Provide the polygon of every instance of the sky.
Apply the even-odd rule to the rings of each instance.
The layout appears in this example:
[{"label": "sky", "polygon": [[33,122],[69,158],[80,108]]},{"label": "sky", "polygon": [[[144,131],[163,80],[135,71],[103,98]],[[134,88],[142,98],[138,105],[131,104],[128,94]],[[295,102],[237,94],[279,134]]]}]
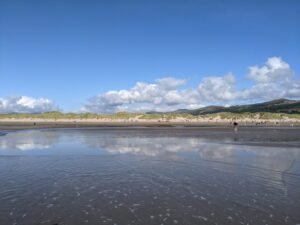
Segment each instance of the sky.
[{"label": "sky", "polygon": [[0,0],[0,113],[18,112],[23,113],[35,113],[51,111],[111,113],[119,111],[167,111],[182,108],[196,108],[208,105],[225,105],[242,104],[272,100],[278,98],[300,99],[300,0],[181,0],[111,0],[107,1],[97,0]]}]

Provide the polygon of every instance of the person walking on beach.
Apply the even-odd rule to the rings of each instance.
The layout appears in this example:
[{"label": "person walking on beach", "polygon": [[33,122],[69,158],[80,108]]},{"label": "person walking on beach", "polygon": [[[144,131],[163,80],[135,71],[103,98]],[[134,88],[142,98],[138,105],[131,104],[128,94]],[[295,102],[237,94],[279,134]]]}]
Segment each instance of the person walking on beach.
[{"label": "person walking on beach", "polygon": [[237,132],[238,130],[238,123],[236,122],[233,123],[234,127],[234,132]]}]

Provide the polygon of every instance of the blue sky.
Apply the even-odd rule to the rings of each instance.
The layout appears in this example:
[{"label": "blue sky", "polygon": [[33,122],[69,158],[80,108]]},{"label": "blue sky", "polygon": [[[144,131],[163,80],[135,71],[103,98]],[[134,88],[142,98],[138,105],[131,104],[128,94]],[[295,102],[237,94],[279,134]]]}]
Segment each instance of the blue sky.
[{"label": "blue sky", "polygon": [[[127,0],[111,1],[93,1],[39,0],[33,1],[1,0],[0,8],[0,112],[19,111],[43,111],[52,109],[53,105],[64,111],[74,111],[83,110],[99,112],[129,111],[166,110],[180,108],[194,108],[209,104],[231,104],[267,100],[279,97],[300,98],[299,84],[300,62],[300,2],[296,0],[279,0],[225,1],[217,0],[181,1],[140,1]],[[261,70],[249,74],[249,67],[255,65]],[[225,96],[216,96],[208,90],[221,91]],[[268,59],[275,59],[268,67]],[[138,86],[136,82],[142,82],[146,86]],[[265,80],[256,77],[269,76]],[[172,83],[171,87],[166,87],[166,83]],[[264,65],[270,70],[264,72]]]}]

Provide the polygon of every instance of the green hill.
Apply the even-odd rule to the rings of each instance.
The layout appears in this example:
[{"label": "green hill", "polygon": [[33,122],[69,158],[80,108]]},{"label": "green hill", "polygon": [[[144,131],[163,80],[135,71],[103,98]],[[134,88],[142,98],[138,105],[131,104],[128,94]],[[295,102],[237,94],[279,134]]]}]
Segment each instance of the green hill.
[{"label": "green hill", "polygon": [[202,115],[218,113],[224,112],[239,113],[244,113],[248,112],[252,113],[261,112],[282,113],[293,114],[300,114],[300,101],[298,100],[278,99],[270,101],[261,103],[260,103],[244,105],[237,105],[228,107],[220,106],[209,106],[197,109],[191,110],[185,109],[181,109],[168,113],[174,113],[178,114],[185,113],[193,115]]}]

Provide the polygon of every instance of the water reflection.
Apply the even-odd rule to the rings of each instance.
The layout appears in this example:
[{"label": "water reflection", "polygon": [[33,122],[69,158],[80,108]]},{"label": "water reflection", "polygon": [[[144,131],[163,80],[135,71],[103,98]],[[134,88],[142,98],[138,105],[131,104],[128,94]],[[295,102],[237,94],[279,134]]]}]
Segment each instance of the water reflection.
[{"label": "water reflection", "polygon": [[45,149],[49,148],[59,141],[60,133],[58,132],[40,131],[30,130],[28,131],[10,132],[5,135],[3,135],[0,139],[0,153],[1,155],[1,150],[9,150],[14,151],[12,150],[28,151],[36,149]]},{"label": "water reflection", "polygon": [[[57,224],[75,225],[90,224],[256,224],[299,224],[300,196],[299,186],[300,182],[300,148],[293,145],[282,145],[274,142],[272,146],[263,144],[266,136],[257,137],[249,136],[249,131],[239,130],[238,134],[180,129],[163,130],[139,129],[65,129],[61,130],[40,130],[11,132],[0,137],[0,224],[46,224],[50,225]],[[280,141],[300,141],[295,137],[285,136],[280,133]],[[266,140],[274,140],[276,136],[268,136]],[[34,157],[39,154],[48,155],[47,157]],[[7,157],[7,155],[18,155],[15,157]],[[273,135],[278,135],[277,130]],[[255,140],[255,146],[251,141]]]},{"label": "water reflection", "polygon": [[231,139],[226,136],[220,136],[219,139],[211,139],[207,137],[202,137],[197,134],[188,137],[178,135],[178,131],[175,136],[167,132],[158,135],[147,130],[129,131],[120,131],[115,129],[109,130],[86,129],[71,130],[67,129],[65,130],[38,130],[11,132],[0,138],[0,155],[19,154],[37,154],[40,149],[43,153],[54,154],[58,153],[53,149],[60,149],[60,154],[67,153],[85,154],[88,151],[97,154],[126,154],[156,157],[169,156],[173,158],[176,154],[178,158],[186,156],[190,153],[193,157],[196,155],[204,160],[219,161],[230,163],[246,163],[279,171],[286,171],[294,160],[298,161],[300,158],[300,151],[298,147],[277,147],[249,145],[249,141],[247,145],[237,144],[235,139]]},{"label": "water reflection", "polygon": [[[107,152],[114,154],[130,154],[134,155],[156,157],[160,159],[180,160],[184,160],[190,162],[198,158],[210,162],[214,162],[221,163],[227,165],[233,165],[238,166],[240,170],[242,166],[247,166],[256,169],[258,169],[268,177],[269,182],[276,186],[284,191],[287,189],[284,175],[287,173],[299,173],[299,171],[295,171],[294,162],[300,161],[300,149],[293,147],[277,147],[235,144],[235,142],[230,142],[229,138],[224,138],[218,141],[199,137],[172,137],[168,136],[162,137],[150,137],[140,134],[138,136],[126,134],[122,136],[109,133],[104,133],[106,134],[93,136],[89,135],[81,135],[81,141],[90,147],[98,149],[103,149]],[[235,169],[235,167],[227,168],[225,170]],[[224,169],[223,165],[218,168]],[[255,170],[253,172],[258,173]]]},{"label": "water reflection", "polygon": [[273,177],[277,180],[283,180],[281,172],[293,172],[294,168],[293,163],[300,161],[300,152],[299,148],[291,147],[279,147],[257,146],[236,144],[235,135],[233,141],[225,136],[221,136],[218,140],[200,137],[195,134],[194,136],[184,137],[176,135],[176,137],[169,133],[165,133],[158,135],[152,132],[146,130],[130,131],[119,131],[115,129],[109,130],[85,129],[71,130],[39,130],[12,132],[0,138],[0,154],[4,155],[15,154],[39,154],[40,152],[52,155],[61,154],[127,154],[139,156],[157,157],[162,159],[179,160],[190,158],[229,164],[245,165],[257,168],[269,169],[268,175]]}]

